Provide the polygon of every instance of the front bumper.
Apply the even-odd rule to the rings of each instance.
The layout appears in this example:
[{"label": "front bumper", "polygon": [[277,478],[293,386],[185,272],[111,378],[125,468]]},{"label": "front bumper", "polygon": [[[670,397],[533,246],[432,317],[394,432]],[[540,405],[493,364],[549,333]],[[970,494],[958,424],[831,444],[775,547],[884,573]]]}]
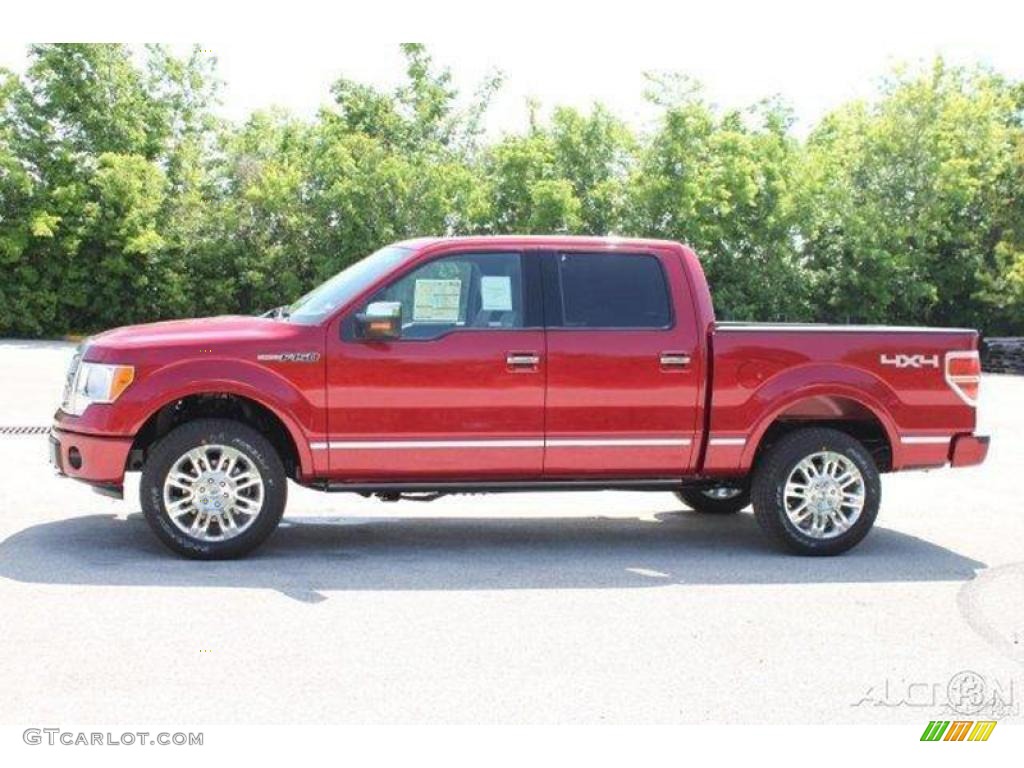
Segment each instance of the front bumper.
[{"label": "front bumper", "polygon": [[985,460],[988,452],[990,440],[990,436],[978,436],[971,434],[954,435],[950,449],[950,462],[952,467],[962,467],[980,464]]},{"label": "front bumper", "polygon": [[64,430],[54,427],[49,434],[50,460],[59,474],[89,483],[98,489],[118,494],[123,486],[126,463],[133,441],[132,437],[114,437],[90,435]]}]

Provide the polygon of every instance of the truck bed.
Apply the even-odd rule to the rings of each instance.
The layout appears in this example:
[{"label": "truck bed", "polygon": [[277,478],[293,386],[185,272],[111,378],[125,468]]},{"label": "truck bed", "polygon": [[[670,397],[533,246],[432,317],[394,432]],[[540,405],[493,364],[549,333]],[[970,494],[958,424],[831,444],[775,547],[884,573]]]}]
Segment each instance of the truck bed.
[{"label": "truck bed", "polygon": [[708,338],[712,361],[712,380],[708,402],[708,434],[703,465],[708,473],[734,472],[749,467],[766,428],[778,419],[796,421],[812,419],[861,422],[886,442],[885,469],[937,466],[947,463],[953,436],[975,430],[975,408],[949,383],[947,355],[977,354],[978,333],[971,329],[885,326],[721,322],[714,324]]}]

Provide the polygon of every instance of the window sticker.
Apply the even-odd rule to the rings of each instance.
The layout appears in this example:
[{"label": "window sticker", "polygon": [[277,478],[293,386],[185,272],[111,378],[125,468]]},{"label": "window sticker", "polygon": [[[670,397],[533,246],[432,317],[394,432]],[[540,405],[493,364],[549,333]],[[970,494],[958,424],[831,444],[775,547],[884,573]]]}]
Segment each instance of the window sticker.
[{"label": "window sticker", "polygon": [[458,279],[419,279],[415,281],[413,316],[413,322],[456,323],[460,320],[460,302],[462,291],[462,281]]},{"label": "window sticker", "polygon": [[489,311],[509,311],[513,310],[512,303],[511,276],[482,276],[481,281],[481,296],[482,310]]}]

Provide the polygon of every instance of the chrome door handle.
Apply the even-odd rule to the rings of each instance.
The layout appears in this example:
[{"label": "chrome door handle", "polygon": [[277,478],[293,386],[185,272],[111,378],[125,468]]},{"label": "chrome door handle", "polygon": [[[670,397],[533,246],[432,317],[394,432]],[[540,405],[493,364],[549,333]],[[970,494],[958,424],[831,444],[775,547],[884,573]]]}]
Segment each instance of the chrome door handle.
[{"label": "chrome door handle", "polygon": [[507,365],[511,368],[534,368],[540,363],[540,357],[535,353],[508,353],[506,360]]},{"label": "chrome door handle", "polygon": [[663,352],[660,356],[660,363],[662,367],[676,368],[689,366],[691,360],[691,356],[683,352]]}]

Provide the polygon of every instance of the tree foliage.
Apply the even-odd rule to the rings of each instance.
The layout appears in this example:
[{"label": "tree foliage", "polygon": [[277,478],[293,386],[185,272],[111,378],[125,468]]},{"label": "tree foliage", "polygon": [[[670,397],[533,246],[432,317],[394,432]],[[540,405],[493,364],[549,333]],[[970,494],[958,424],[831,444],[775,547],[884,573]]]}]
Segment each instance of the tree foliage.
[{"label": "tree foliage", "polygon": [[406,44],[406,78],[387,91],[341,77],[331,88],[332,103],[309,121],[278,110],[259,111],[237,126],[216,119],[216,63],[197,48],[184,58],[156,45],[140,54],[120,45],[33,45],[25,74],[0,73],[0,334],[33,336],[92,331],[115,325],[196,314],[255,312],[286,302],[384,243],[418,235],[524,232],[638,235],[687,241],[702,255],[720,314],[731,318],[953,324],[977,327],[988,333],[1024,333],[1024,86],[981,68],[952,67],[940,60],[925,68],[896,70],[882,82],[874,99],[842,105],[799,138],[786,105],[770,99],[744,110],[718,110],[693,81],[681,76],[651,77],[649,94],[658,118],[639,132],[598,104],[588,111],[531,104],[525,132],[489,138],[482,128],[489,102],[502,83],[499,74],[489,76],[464,98],[449,69],[437,65],[422,44]]},{"label": "tree foliage", "polygon": [[899,72],[884,84],[882,96],[875,104],[853,103],[828,116],[814,131],[807,142],[807,215],[803,223],[808,263],[817,278],[814,295],[823,314],[853,320],[999,325],[1013,319],[1001,313],[1008,308],[993,287],[992,278],[1012,279],[1006,268],[1020,262],[1020,196],[1011,179],[1020,173],[1020,111],[1013,88],[992,73],[951,68],[938,60],[930,70],[914,75]]}]

